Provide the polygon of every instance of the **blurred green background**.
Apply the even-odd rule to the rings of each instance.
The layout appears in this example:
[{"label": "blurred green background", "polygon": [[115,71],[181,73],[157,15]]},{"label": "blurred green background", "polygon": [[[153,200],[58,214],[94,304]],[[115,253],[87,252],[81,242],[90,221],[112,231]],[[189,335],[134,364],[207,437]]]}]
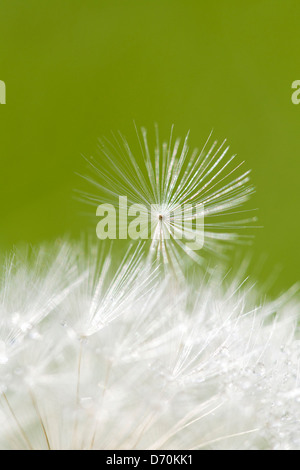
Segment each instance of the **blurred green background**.
[{"label": "blurred green background", "polygon": [[87,223],[73,197],[72,190],[80,185],[75,173],[81,166],[82,155],[96,154],[97,137],[119,129],[130,139],[134,138],[133,119],[140,125],[151,127],[157,121],[163,134],[167,136],[171,124],[175,123],[175,135],[182,135],[190,128],[192,146],[202,146],[212,127],[216,138],[227,138],[233,151],[253,169],[252,179],[258,189],[253,205],[259,208],[260,223],[265,227],[257,231],[253,248],[254,256],[267,255],[266,272],[271,272],[274,266],[282,265],[276,288],[282,289],[299,279],[300,254],[298,246],[299,230],[300,107],[291,103],[291,83],[300,77],[300,1],[253,0],[246,1],[110,0],[43,0],[0,0],[0,79],[6,82],[8,103],[0,108],[0,210],[1,217],[0,248],[3,252],[20,242],[36,243],[45,240],[51,240],[66,233],[77,237]]}]

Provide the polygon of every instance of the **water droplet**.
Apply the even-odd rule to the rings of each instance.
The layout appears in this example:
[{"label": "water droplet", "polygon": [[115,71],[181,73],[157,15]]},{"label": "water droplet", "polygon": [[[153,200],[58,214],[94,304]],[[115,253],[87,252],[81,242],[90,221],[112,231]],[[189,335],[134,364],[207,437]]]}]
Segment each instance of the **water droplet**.
[{"label": "water droplet", "polygon": [[264,376],[266,371],[265,366],[262,362],[259,362],[255,367],[253,372],[255,372],[253,373],[262,377],[263,376]]},{"label": "water droplet", "polygon": [[20,319],[20,314],[18,312],[14,312],[11,317],[12,324],[17,325],[19,323]]},{"label": "water droplet", "polygon": [[6,348],[6,344],[2,341],[0,341],[0,364],[6,364],[8,362],[8,358]]}]

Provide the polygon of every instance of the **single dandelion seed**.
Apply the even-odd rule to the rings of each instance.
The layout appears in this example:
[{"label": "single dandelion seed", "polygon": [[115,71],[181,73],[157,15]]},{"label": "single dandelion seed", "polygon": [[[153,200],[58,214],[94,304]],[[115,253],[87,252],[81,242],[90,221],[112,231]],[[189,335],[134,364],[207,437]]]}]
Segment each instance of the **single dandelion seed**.
[{"label": "single dandelion seed", "polygon": [[255,221],[256,217],[249,215],[249,210],[242,207],[254,192],[254,188],[250,181],[250,170],[242,171],[243,162],[236,162],[236,155],[229,156],[229,147],[224,140],[219,146],[217,141],[211,142],[211,134],[201,150],[189,151],[189,133],[181,144],[180,139],[174,139],[172,126],[169,141],[160,143],[158,129],[156,125],[156,139],[153,147],[145,129],[137,130],[138,148],[133,150],[124,136],[119,133],[110,141],[104,139],[100,140],[101,159],[98,163],[95,158],[88,159],[90,174],[84,177],[96,190],[92,193],[85,192],[81,194],[85,201],[97,206],[104,203],[112,204],[116,208],[118,224],[123,227],[128,225],[128,215],[118,207],[120,197],[126,197],[127,206],[139,205],[139,217],[149,221],[149,230],[137,232],[136,238],[149,239],[144,248],[149,248],[156,258],[177,268],[182,264],[184,253],[194,260],[201,264],[206,253],[215,254],[232,243],[240,243],[251,239],[251,235],[241,232]]}]

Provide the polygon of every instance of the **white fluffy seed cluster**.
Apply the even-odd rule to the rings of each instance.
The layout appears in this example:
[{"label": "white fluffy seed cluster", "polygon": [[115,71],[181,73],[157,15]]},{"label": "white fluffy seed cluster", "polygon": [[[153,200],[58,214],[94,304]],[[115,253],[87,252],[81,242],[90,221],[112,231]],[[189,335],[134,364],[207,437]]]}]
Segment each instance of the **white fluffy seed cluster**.
[{"label": "white fluffy seed cluster", "polygon": [[139,248],[126,254],[121,264],[115,262],[113,253],[91,249],[88,257],[83,246],[62,242],[30,253],[17,253],[7,261],[1,276],[0,309],[0,449],[300,449],[300,379],[299,375],[300,345],[298,338],[299,303],[292,290],[274,301],[261,302],[253,286],[238,279],[226,280],[220,271],[181,284],[145,265]]}]

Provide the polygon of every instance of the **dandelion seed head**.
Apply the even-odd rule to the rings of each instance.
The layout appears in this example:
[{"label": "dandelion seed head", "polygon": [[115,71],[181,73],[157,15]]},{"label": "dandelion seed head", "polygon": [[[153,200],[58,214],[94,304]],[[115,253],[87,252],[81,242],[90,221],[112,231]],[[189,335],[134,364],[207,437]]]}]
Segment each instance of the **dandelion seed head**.
[{"label": "dandelion seed head", "polygon": [[[113,252],[105,251],[96,256],[91,248],[92,257],[80,255],[86,251],[80,246],[65,244],[63,253],[74,253],[68,260],[51,256],[54,260],[39,276],[39,286],[48,282],[49,273],[65,272],[68,264],[72,258],[71,276],[62,288],[67,294],[61,295],[61,284],[50,290],[44,290],[38,306],[43,313],[50,297],[58,300],[46,314],[24,308],[9,310],[14,300],[7,296],[8,286],[25,268],[17,261],[15,271],[6,272],[1,288],[1,325],[6,325],[4,334],[1,327],[1,338],[6,338],[12,327],[11,316],[5,321],[6,312],[18,312],[16,332],[23,318],[33,326],[29,331],[18,333],[17,345],[0,339],[0,447],[4,449],[191,449],[273,449],[300,448],[298,427],[300,395],[300,354],[298,325],[299,301],[293,289],[273,301],[262,301],[251,282],[224,276],[224,272],[217,270],[203,278],[196,277],[188,284],[177,283],[170,277],[158,278],[135,250],[127,252],[120,265],[113,263]],[[26,269],[28,281],[36,278],[36,263]],[[36,291],[26,297],[29,306],[35,302]]]}]

